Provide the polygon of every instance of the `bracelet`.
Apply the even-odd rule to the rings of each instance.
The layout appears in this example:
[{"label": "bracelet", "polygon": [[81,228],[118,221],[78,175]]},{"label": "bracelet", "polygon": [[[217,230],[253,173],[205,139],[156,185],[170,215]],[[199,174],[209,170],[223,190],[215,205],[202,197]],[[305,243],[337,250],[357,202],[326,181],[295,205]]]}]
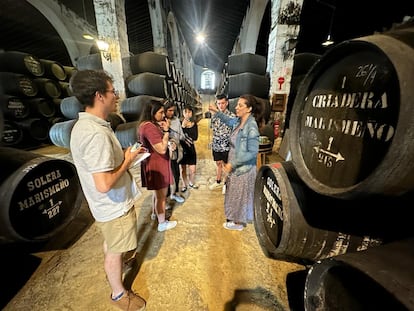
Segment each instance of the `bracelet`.
[{"label": "bracelet", "polygon": [[163,130],[164,133],[169,133],[171,131],[167,130]]}]

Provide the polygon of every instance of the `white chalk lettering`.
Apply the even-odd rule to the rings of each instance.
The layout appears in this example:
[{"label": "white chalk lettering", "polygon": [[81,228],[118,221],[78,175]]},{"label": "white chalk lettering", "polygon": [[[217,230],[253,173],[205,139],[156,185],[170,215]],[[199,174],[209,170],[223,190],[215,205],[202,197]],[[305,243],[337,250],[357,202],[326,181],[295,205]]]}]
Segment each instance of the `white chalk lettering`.
[{"label": "white chalk lettering", "polygon": [[373,139],[385,142],[389,141],[394,136],[395,130],[393,126],[388,124],[382,124],[375,121],[370,121],[366,123],[362,121],[354,120],[350,120],[326,119],[322,117],[315,117],[311,115],[307,115],[305,119],[305,127],[313,128],[314,129],[331,131],[336,132],[340,132],[345,135],[349,135],[355,137],[362,137],[367,130],[369,136]]},{"label": "white chalk lettering", "polygon": [[27,184],[28,190],[31,191],[32,191],[41,187],[47,184],[52,182],[57,179],[61,177],[60,169],[55,171],[53,171],[43,176],[36,178],[32,181],[29,181]]},{"label": "white chalk lettering", "polygon": [[342,108],[357,109],[355,108],[364,109],[383,109],[388,108],[387,99],[386,93],[383,93],[380,98],[376,101],[373,100],[374,94],[373,92],[355,92],[357,93],[327,94],[320,94],[315,96],[312,100],[312,107],[317,108]]},{"label": "white chalk lettering", "polygon": [[30,196],[17,202],[18,205],[20,209],[20,211],[22,211],[35,205],[41,203],[52,196],[70,186],[70,183],[68,179],[62,179],[57,183],[46,188],[41,191]]},{"label": "white chalk lettering", "polygon": [[266,186],[264,186],[263,189],[263,193],[266,199],[271,205],[274,210],[281,220],[283,220],[283,212],[281,208],[272,195]]}]

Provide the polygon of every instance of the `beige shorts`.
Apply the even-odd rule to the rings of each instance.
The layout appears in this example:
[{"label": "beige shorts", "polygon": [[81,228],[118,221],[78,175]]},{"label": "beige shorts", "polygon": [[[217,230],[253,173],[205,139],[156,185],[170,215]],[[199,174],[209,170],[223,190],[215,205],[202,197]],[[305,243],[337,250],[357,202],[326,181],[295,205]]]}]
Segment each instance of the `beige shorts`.
[{"label": "beige shorts", "polygon": [[126,214],[113,220],[106,222],[97,222],[98,227],[100,228],[107,245],[108,252],[115,253],[123,253],[137,248],[137,222],[135,209],[133,206]]}]

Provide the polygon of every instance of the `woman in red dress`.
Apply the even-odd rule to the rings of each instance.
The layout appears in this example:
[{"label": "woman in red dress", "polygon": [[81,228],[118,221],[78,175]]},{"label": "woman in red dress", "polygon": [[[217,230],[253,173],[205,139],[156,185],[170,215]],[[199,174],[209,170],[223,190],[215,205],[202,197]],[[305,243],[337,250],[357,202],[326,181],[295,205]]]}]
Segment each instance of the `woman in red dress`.
[{"label": "woman in red dress", "polygon": [[143,147],[147,148],[152,155],[141,162],[141,176],[142,186],[150,190],[154,190],[153,201],[153,207],[158,219],[158,230],[160,232],[174,228],[178,222],[174,221],[168,221],[165,217],[165,209],[168,186],[173,182],[168,149],[169,133],[169,123],[165,117],[163,103],[152,99],[141,114],[138,130],[138,137]]}]

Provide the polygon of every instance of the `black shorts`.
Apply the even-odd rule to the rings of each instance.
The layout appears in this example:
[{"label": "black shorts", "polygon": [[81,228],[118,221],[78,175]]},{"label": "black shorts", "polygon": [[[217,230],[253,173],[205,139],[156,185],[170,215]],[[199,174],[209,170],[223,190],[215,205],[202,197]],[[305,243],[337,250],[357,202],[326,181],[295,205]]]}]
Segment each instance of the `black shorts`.
[{"label": "black shorts", "polygon": [[225,163],[227,163],[228,159],[228,155],[229,153],[228,151],[222,152],[217,152],[213,150],[212,152],[214,161],[220,161],[220,160],[224,162]]}]

